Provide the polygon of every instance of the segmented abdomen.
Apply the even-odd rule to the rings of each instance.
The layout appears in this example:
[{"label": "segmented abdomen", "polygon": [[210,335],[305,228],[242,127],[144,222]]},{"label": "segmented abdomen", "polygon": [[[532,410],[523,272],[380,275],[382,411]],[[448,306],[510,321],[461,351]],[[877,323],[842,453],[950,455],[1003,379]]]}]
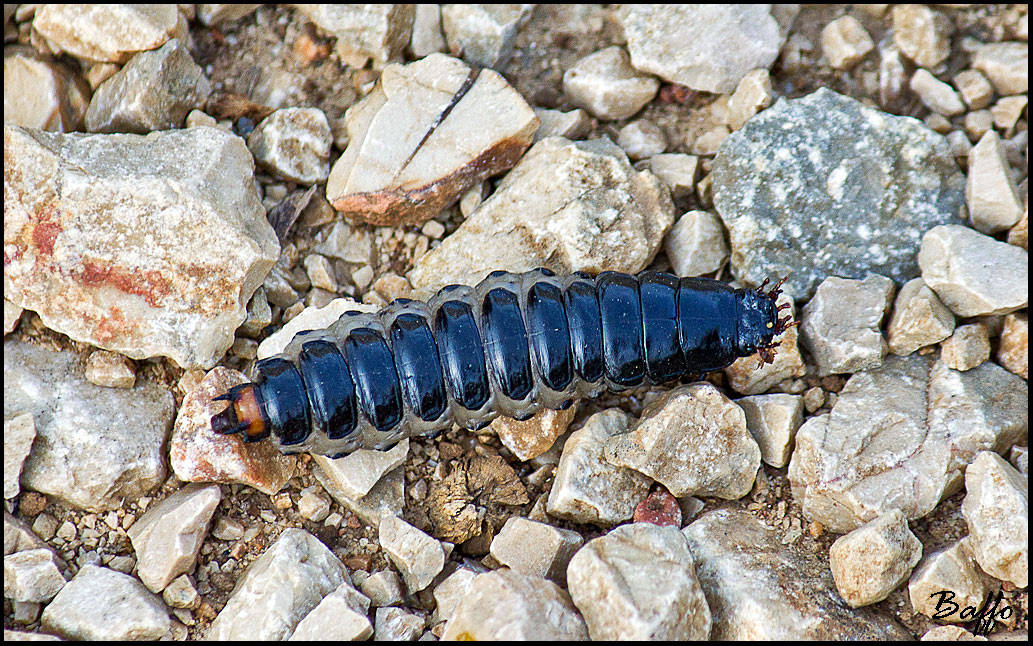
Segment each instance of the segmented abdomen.
[{"label": "segmented abdomen", "polygon": [[[620,390],[646,383],[662,383],[689,373],[704,372],[728,365],[735,357],[736,309],[731,287],[708,279],[683,279],[659,272],[645,272],[637,276],[607,271],[594,278],[581,274],[560,277],[542,268],[521,274],[494,272],[475,287],[449,285],[426,302],[399,299],[377,314],[349,312],[326,329],[297,334],[282,354],[256,363],[253,376],[261,402],[285,452],[311,451],[335,456],[360,448],[385,448],[407,436],[439,433],[454,422],[471,429],[482,428],[499,414],[525,420],[542,408],[565,409],[574,399],[596,396],[602,389]],[[685,346],[700,349],[696,356],[682,351]],[[700,326],[682,323],[699,318]]]}]

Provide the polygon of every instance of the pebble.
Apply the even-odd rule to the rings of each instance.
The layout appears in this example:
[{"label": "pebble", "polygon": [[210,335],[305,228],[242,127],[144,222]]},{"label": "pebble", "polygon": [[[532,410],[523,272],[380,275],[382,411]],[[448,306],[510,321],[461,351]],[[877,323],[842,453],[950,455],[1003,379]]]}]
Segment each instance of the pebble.
[{"label": "pebble", "polygon": [[429,238],[437,240],[445,236],[445,226],[436,220],[428,220],[421,228],[421,232]]},{"label": "pebble", "polygon": [[441,25],[450,51],[471,65],[483,68],[504,69],[513,52],[518,28],[530,18],[533,5],[521,4],[447,4],[441,6]]},{"label": "pebble", "polygon": [[912,76],[909,87],[917,95],[924,105],[935,113],[947,117],[951,117],[965,112],[965,105],[950,85],[938,79],[926,69],[920,68]]},{"label": "pebble", "polygon": [[458,603],[441,636],[441,640],[475,640],[479,641],[498,640],[587,640],[589,636],[585,623],[570,600],[569,594],[547,579],[518,573],[511,570],[500,570],[481,574],[474,579],[466,595]]},{"label": "pebble", "polygon": [[187,26],[175,5],[134,5],[103,4],[99,5],[41,5],[36,9],[31,28],[45,38],[50,47],[87,61],[125,63],[137,52],[157,49]]},{"label": "pebble", "polygon": [[427,587],[442,569],[446,558],[445,551],[438,541],[397,517],[388,515],[382,518],[379,525],[379,542],[392,563],[400,570],[410,593],[414,594]]},{"label": "pebble", "polygon": [[[911,575],[908,585],[908,591],[911,604],[915,611],[930,617],[942,612],[943,608],[938,608],[944,590],[953,594],[952,602],[959,606],[959,610],[968,607],[981,607],[989,589],[987,577],[980,571],[971,552],[971,538],[966,537],[944,548],[925,556]],[[968,616],[962,618],[960,611],[937,619],[959,623],[968,621]]]},{"label": "pebble", "polygon": [[829,556],[830,568],[840,595],[853,609],[882,601],[902,583],[907,580],[911,572],[922,556],[922,544],[909,529],[906,515],[898,509],[893,509],[836,540],[830,548]]},{"label": "pebble", "polygon": [[534,135],[533,143],[552,136],[560,136],[572,140],[582,139],[589,131],[591,127],[591,118],[585,110],[579,108],[566,112],[542,108],[534,108],[535,114],[539,118],[541,125]]},{"label": "pebble", "polygon": [[583,270],[591,273],[609,270],[637,273],[653,258],[673,220],[673,205],[666,187],[649,171],[635,172],[621,149],[607,139],[573,142],[558,137],[546,139],[533,146],[503,180],[494,193],[439,246],[419,259],[408,277],[414,288],[428,292],[450,283],[474,285],[494,269],[518,272],[544,266],[560,274]]},{"label": "pebble", "polygon": [[708,382],[677,388],[657,398],[644,409],[640,419],[630,432],[610,437],[604,445],[605,459],[614,465],[633,469],[662,484],[676,497],[691,495],[714,496],[724,499],[737,499],[747,494],[752,487],[761,459],[760,449],[748,431],[744,412]]},{"label": "pebble", "polygon": [[637,471],[612,465],[603,458],[606,439],[628,432],[629,420],[626,414],[616,408],[595,414],[588,418],[582,428],[572,433],[564,445],[547,503],[548,515],[580,523],[610,526],[632,518],[637,502],[647,495],[651,480]]},{"label": "pebble", "polygon": [[492,421],[490,427],[504,445],[508,449],[521,461],[528,461],[548,451],[567,430],[577,411],[577,406],[572,406],[564,410],[541,409],[529,419],[522,421],[503,416],[498,417]]},{"label": "pebble", "polygon": [[89,102],[86,86],[71,68],[40,55],[32,48],[13,46],[4,49],[4,81],[5,89],[4,122],[23,127],[58,132],[70,132],[82,129],[82,122]]},{"label": "pebble", "polygon": [[330,512],[330,502],[321,493],[321,489],[313,486],[302,489],[302,494],[298,502],[298,512],[303,517],[314,522],[322,522],[327,518]]},{"label": "pebble", "polygon": [[667,139],[662,129],[654,123],[646,119],[639,119],[629,123],[619,130],[617,143],[626,153],[631,160],[635,161],[656,156],[664,152],[667,147]]},{"label": "pebble", "polygon": [[48,602],[56,596],[67,583],[59,569],[59,564],[53,550],[46,548],[37,548],[17,552],[4,556],[4,598],[19,602],[30,602],[35,603]]},{"label": "pebble", "polygon": [[98,350],[91,353],[87,359],[85,370],[85,379],[95,385],[116,388],[133,388],[136,381],[136,374],[134,366],[130,360],[120,354]]},{"label": "pebble", "polygon": [[920,67],[934,68],[947,59],[950,54],[950,38],[953,32],[953,23],[941,12],[924,5],[895,5],[892,12],[893,40],[903,53]]},{"label": "pebble", "polygon": [[219,486],[193,486],[185,487],[157,505],[151,507],[129,528],[128,533],[137,557],[137,574],[142,582],[153,592],[161,592],[173,579],[194,569],[201,545],[207,533],[209,523],[222,497]]},{"label": "pebble", "polygon": [[249,15],[262,5],[258,4],[246,4],[242,3],[238,4],[200,4],[196,5],[196,14],[199,21],[206,26],[211,27],[215,27],[224,23],[237,21]]},{"label": "pebble", "polygon": [[163,481],[166,473],[164,454],[166,438],[174,413],[174,398],[170,392],[150,382],[128,389],[105,388],[91,384],[82,375],[79,355],[69,351],[56,352],[17,341],[4,341],[4,396],[5,418],[21,412],[31,413],[37,434],[35,448],[25,461],[21,478],[21,487],[54,496],[71,507],[96,511],[120,508],[125,500],[134,500]]},{"label": "pebble", "polygon": [[977,70],[967,69],[960,72],[954,77],[953,82],[958,91],[970,110],[979,110],[989,106],[994,94],[993,86],[985,76]]},{"label": "pebble", "polygon": [[959,490],[964,472],[979,451],[998,446],[1012,446],[1025,432],[1028,416],[1028,384],[990,361],[964,373],[953,370],[944,363],[915,353],[904,358],[889,354],[881,367],[851,375],[829,414],[809,419],[799,428],[788,474],[795,497],[808,520],[817,521],[834,532],[846,533],[892,509],[900,509],[912,520],[929,514],[943,498]]},{"label": "pebble", "polygon": [[375,615],[375,632],[374,641],[416,641],[425,628],[425,619],[421,615],[408,612],[400,608],[392,607],[390,608],[377,608]]},{"label": "pebble", "polygon": [[431,620],[431,624],[437,624],[451,618],[460,600],[469,593],[472,582],[483,570],[478,570],[471,567],[462,566],[457,568],[443,580],[434,587],[433,595],[436,607]]},{"label": "pebble", "polygon": [[650,157],[647,161],[636,163],[636,168],[643,164],[657,176],[671,190],[673,197],[680,199],[691,196],[694,191],[699,170],[699,160],[697,156],[678,153],[665,153]]},{"label": "pebble", "polygon": [[617,120],[629,118],[651,101],[658,91],[660,84],[656,78],[633,69],[628,53],[620,46],[612,46],[597,51],[579,60],[563,73],[563,93],[572,104],[584,109],[597,118],[604,120]]},{"label": "pebble", "polygon": [[682,277],[694,277],[714,273],[723,266],[729,255],[728,245],[725,241],[724,229],[719,218],[708,211],[695,210],[684,213],[674,224],[664,240],[664,249],[675,273]]},{"label": "pebble", "polygon": [[317,242],[313,249],[318,253],[350,263],[367,264],[373,260],[373,238],[367,230],[353,226],[343,221],[337,221],[324,237],[317,237]]},{"label": "pebble", "polygon": [[[646,523],[661,526],[672,526],[676,528],[681,528],[683,515],[682,502],[661,486],[653,491],[637,505],[632,519],[633,523]],[[698,500],[688,496],[683,498],[687,510],[691,511],[693,504],[687,501]]]},{"label": "pebble", "polygon": [[970,150],[968,157],[968,179],[966,191],[966,198],[970,217],[974,228],[981,232],[989,235],[1008,229],[1017,223],[1023,214],[1023,208],[1017,188],[1012,178],[1007,158],[999,136],[994,130],[990,129],[980,139],[978,143]]},{"label": "pebble", "polygon": [[584,616],[590,638],[597,641],[636,640],[707,640],[711,631],[711,612],[697,577],[687,539],[676,527],[660,527],[645,522],[621,526],[585,545],[571,560],[567,576],[572,600]]},{"label": "pebble", "polygon": [[701,134],[693,143],[692,152],[697,155],[704,156],[712,156],[716,154],[719,148],[731,132],[727,126],[723,125],[718,125]]},{"label": "pebble", "polygon": [[383,607],[396,605],[402,602],[407,594],[405,586],[400,576],[392,570],[383,570],[372,574],[359,584],[363,593],[370,598],[373,607]]},{"label": "pebble", "polygon": [[1028,380],[1028,314],[1016,313],[1005,317],[1003,330],[1001,334],[997,357],[998,362],[1008,370]]},{"label": "pebble", "polygon": [[332,459],[324,455],[316,455],[312,456],[325,475],[334,482],[335,487],[349,497],[357,499],[365,497],[387,473],[404,464],[409,450],[409,438],[404,438],[388,451],[366,449],[359,449],[337,459]]},{"label": "pebble", "polygon": [[770,7],[759,5],[626,5],[619,10],[618,17],[627,39],[632,62],[636,69],[654,74],[669,82],[687,86],[692,89],[716,93],[730,93],[747,73],[758,68],[769,68],[777,57],[794,15],[773,15]]},{"label": "pebble", "polygon": [[310,4],[296,6],[296,10],[306,16],[321,29],[336,38],[335,50],[344,65],[360,70],[372,59],[374,69],[383,69],[387,63],[401,59],[404,48],[410,42],[416,5],[406,4],[384,4],[371,6]]},{"label": "pebble", "polygon": [[485,179],[512,167],[530,144],[540,122],[529,105],[497,72],[483,68],[474,82],[429,137],[425,137],[469,77],[470,68],[461,61],[443,54],[432,54],[408,65],[388,65],[373,91],[349,109],[345,116],[349,137],[348,147],[332,168],[326,186],[326,197],[342,215],[357,221],[381,225],[421,224],[452,205],[462,194]]},{"label": "pebble", "polygon": [[43,630],[69,640],[112,641],[135,640],[157,640],[165,636],[171,627],[166,608],[159,598],[130,576],[97,565],[85,565],[42,612],[41,625]]},{"label": "pebble", "polygon": [[954,370],[966,371],[976,367],[989,359],[991,350],[989,331],[986,325],[979,323],[958,326],[952,335],[941,343],[941,359]]},{"label": "pebble", "polygon": [[[993,118],[992,113],[985,109],[970,112],[966,114],[964,124],[966,133],[972,141],[978,141],[993,128]],[[971,149],[969,154],[971,155]]]},{"label": "pebble", "polygon": [[774,641],[860,639],[909,639],[911,635],[892,619],[872,609],[850,610],[835,594],[834,582],[825,559],[812,551],[783,543],[781,532],[768,527],[748,512],[722,509],[706,513],[682,531],[688,539],[697,577],[707,598],[714,619],[710,640],[751,640]]},{"label": "pebble", "polygon": [[991,576],[1013,584],[1020,589],[1028,586],[1028,480],[1000,456],[990,451],[983,451],[978,454],[965,473],[966,495],[962,504],[962,513],[969,530],[972,552],[981,569]]},{"label": "pebble", "polygon": [[951,312],[921,278],[914,278],[903,285],[896,298],[886,331],[889,352],[899,355],[907,355],[919,349],[947,339],[955,329],[955,319]]},{"label": "pebble", "polygon": [[851,373],[879,366],[887,351],[887,345],[880,330],[883,319],[891,304],[894,290],[893,281],[883,276],[873,274],[862,280],[850,280],[832,276],[825,279],[818,287],[813,298],[802,310],[801,340],[817,364],[819,376],[841,373]]},{"label": "pebble", "polygon": [[212,88],[202,69],[193,60],[186,46],[174,38],[155,51],[143,52],[135,56],[121,69],[101,84],[94,93],[84,118],[87,132],[113,133],[126,132],[140,134],[183,127],[187,114],[192,110],[203,108]]},{"label": "pebble", "polygon": [[305,259],[303,264],[307,275],[313,287],[323,289],[332,292],[337,292],[338,286],[331,263],[326,257],[318,254],[309,254]]},{"label": "pebble", "polygon": [[357,516],[359,520],[371,526],[379,526],[380,521],[387,516],[400,516],[404,505],[404,467],[400,466],[384,475],[365,496],[358,498],[347,495],[337,484],[336,479],[327,475],[318,465],[312,470],[317,480],[335,500]]},{"label": "pebble", "polygon": [[185,573],[173,579],[162,591],[162,597],[166,604],[173,608],[184,609],[197,609],[200,605],[202,600],[191,580]]},{"label": "pebble", "polygon": [[776,393],[771,394],[747,396],[735,401],[744,411],[748,430],[760,448],[762,460],[771,467],[780,468],[788,465],[795,434],[803,422],[804,398],[798,395]]},{"label": "pebble", "polygon": [[315,108],[287,107],[277,110],[261,121],[247,137],[247,144],[257,164],[274,176],[306,185],[324,182],[329,176],[332,135],[328,120],[322,110]]},{"label": "pebble", "polygon": [[138,359],[166,355],[184,367],[211,367],[233,343],[235,328],[244,320],[246,303],[276,260],[279,246],[256,193],[251,156],[240,138],[217,129],[197,128],[159,132],[148,136],[56,134],[5,126],[6,189],[4,206],[8,239],[21,241],[7,246],[9,262],[5,266],[5,296],[16,304],[38,312],[45,326],[79,340]]},{"label": "pebble", "polygon": [[4,500],[14,499],[20,493],[20,478],[24,463],[29,454],[37,433],[34,417],[31,413],[11,411],[11,418],[7,417],[9,412],[5,404],[4,437],[3,445],[4,455],[3,473],[4,477]]},{"label": "pebble", "polygon": [[762,112],[725,140],[713,162],[714,203],[730,234],[732,275],[749,285],[760,284],[766,277],[790,275],[785,287],[793,297],[806,300],[825,277],[862,278],[869,274],[880,274],[902,283],[919,274],[915,256],[921,233],[939,224],[958,222],[965,182],[944,139],[911,118],[895,117],[824,88],[800,99],[782,100]]},{"label": "pebble", "polygon": [[302,619],[318,606],[322,599],[347,581],[347,570],[337,557],[318,539],[304,530],[290,528],[283,531],[275,543],[259,556],[238,581],[224,607],[212,622],[207,634],[209,640],[282,640],[290,636]]},{"label": "pebble", "polygon": [[924,281],[957,316],[966,317],[1012,312],[1028,306],[1028,254],[1024,249],[998,241],[963,226],[949,225],[936,227],[926,232],[922,239],[918,260]]},{"label": "pebble", "polygon": [[417,4],[413,21],[410,48],[415,58],[422,58],[430,54],[446,51],[446,44],[442,30],[441,19],[441,9],[439,5],[433,4]]},{"label": "pebble", "polygon": [[996,104],[990,108],[994,124],[997,128],[1003,131],[1007,136],[1011,136],[1018,121],[1024,112],[1028,104],[1028,97],[1024,95],[1019,96],[1005,97],[998,100]]},{"label": "pebble", "polygon": [[874,43],[867,31],[857,19],[848,14],[830,22],[822,29],[821,36],[822,49],[825,57],[833,68],[839,70],[847,70],[852,68],[874,49]]},{"label": "pebble", "polygon": [[371,600],[360,593],[349,582],[343,582],[335,590],[323,598],[316,607],[301,620],[290,636],[289,641],[322,641],[326,640],[349,641],[365,640],[373,635],[373,628],[367,615]]},{"label": "pebble", "polygon": [[972,60],[972,67],[986,75],[1000,96],[1007,96],[1022,94],[1028,92],[1028,44],[1020,42],[1000,42],[981,46],[976,52]]},{"label": "pebble", "polygon": [[770,105],[773,98],[773,90],[769,70],[761,68],[747,73],[738,84],[728,101],[728,125],[733,130],[738,130],[753,116]]},{"label": "pebble", "polygon": [[521,517],[509,517],[501,530],[491,541],[490,554],[500,563],[516,572],[550,579],[561,585],[566,585],[567,565],[573,555],[584,544],[584,539],[576,532],[525,519]]},{"label": "pebble", "polygon": [[[213,398],[226,392],[232,387],[248,382],[242,373],[219,366],[207,373],[201,382],[187,393],[179,410],[173,429],[169,452],[170,464],[177,478],[185,482],[200,482],[237,483],[249,485],[269,495],[277,493],[294,474],[297,457],[281,455],[274,442],[243,443],[238,436],[227,436],[214,433],[211,428],[211,417],[227,405],[222,402],[214,402]],[[217,521],[214,535],[222,540],[236,540],[241,537],[224,522]]]}]

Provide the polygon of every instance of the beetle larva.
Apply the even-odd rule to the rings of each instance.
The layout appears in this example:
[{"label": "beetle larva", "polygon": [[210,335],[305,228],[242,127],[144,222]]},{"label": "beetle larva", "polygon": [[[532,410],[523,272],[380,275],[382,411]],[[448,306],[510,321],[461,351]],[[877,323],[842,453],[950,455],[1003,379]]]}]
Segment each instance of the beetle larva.
[{"label": "beetle larva", "polygon": [[779,319],[775,301],[781,289],[734,289],[719,281],[648,271],[635,275],[606,271],[594,277],[579,272],[562,278],[543,268],[520,274],[495,271],[474,287],[454,285],[443,288],[426,303],[399,298],[377,314],[348,312],[326,329],[298,333],[282,354],[256,362],[251,381],[217,398],[231,403],[212,418],[212,429],[221,434],[241,433],[247,443],[275,435],[284,454],[309,451],[337,457],[359,448],[385,449],[407,436],[436,434],[456,423],[469,429],[481,429],[499,414],[525,420],[542,408],[564,409],[576,399],[596,396],[604,389],[619,391],[646,383],[657,384],[726,367],[736,359],[759,351],[763,361],[772,361],[775,336],[790,326],[789,317]]}]

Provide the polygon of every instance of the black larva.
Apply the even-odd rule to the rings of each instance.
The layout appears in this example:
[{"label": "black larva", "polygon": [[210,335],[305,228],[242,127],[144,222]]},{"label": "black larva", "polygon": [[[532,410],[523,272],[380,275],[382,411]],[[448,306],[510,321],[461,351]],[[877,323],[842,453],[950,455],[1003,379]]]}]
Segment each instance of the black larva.
[{"label": "black larva", "polygon": [[470,429],[482,428],[499,414],[525,420],[541,408],[564,409],[576,398],[594,397],[604,389],[618,391],[648,383],[655,384],[726,367],[736,359],[759,351],[763,360],[771,361],[775,337],[790,325],[788,317],[779,320],[775,301],[780,289],[734,289],[719,281],[648,271],[637,276],[607,271],[593,277],[580,273],[560,277],[543,268],[520,274],[494,272],[475,287],[452,285],[442,289],[426,303],[399,298],[377,314],[348,312],[327,329],[298,333],[282,354],[255,363],[251,383],[237,386],[218,398],[232,404],[212,418],[212,429],[222,434],[243,433],[244,441],[257,441],[274,434],[284,454],[308,451],[337,457],[359,448],[383,449],[408,436],[437,434],[455,423]]}]

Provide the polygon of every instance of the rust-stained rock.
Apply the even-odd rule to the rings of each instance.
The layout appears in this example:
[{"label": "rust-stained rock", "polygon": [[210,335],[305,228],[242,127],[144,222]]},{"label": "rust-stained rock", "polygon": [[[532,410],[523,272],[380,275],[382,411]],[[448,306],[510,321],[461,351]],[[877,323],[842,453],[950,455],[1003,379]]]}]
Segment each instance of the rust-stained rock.
[{"label": "rust-stained rock", "polygon": [[348,111],[345,118],[350,144],[331,170],[326,189],[327,198],[344,216],[374,224],[392,226],[425,222],[455,202],[462,194],[485,179],[512,167],[530,144],[540,123],[533,110],[500,74],[484,68],[470,85],[471,69],[461,61],[443,54],[434,54],[408,65],[388,65],[373,91]]},{"label": "rust-stained rock", "polygon": [[138,359],[166,355],[184,367],[212,367],[234,341],[234,331],[246,318],[246,304],[278,257],[278,241],[264,214],[253,180],[253,159],[241,139],[218,129],[202,127],[153,133],[149,136],[61,134],[4,126],[4,296],[18,306],[37,311],[46,326],[76,339]]},{"label": "rust-stained rock", "polygon": [[179,479],[188,482],[242,483],[271,495],[278,492],[294,473],[297,457],[281,455],[273,441],[244,443],[239,436],[222,436],[211,430],[210,418],[226,406],[226,402],[212,402],[214,397],[248,380],[240,373],[220,366],[213,369],[205,377],[184,399],[174,426],[170,450],[170,460],[173,471]]},{"label": "rust-stained rock", "polygon": [[492,422],[491,427],[505,446],[520,460],[525,461],[536,457],[549,450],[560,436],[566,431],[574,417],[577,410],[575,405],[563,410],[543,409],[528,420],[521,421],[506,417],[499,417]]}]

